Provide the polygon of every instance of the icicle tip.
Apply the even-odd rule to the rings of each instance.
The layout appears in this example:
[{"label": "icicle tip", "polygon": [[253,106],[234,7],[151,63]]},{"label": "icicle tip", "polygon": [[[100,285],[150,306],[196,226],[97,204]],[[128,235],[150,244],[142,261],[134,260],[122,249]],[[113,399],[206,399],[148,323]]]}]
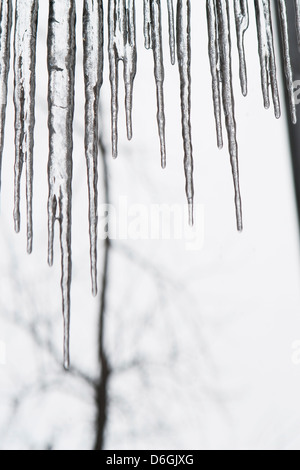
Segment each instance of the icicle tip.
[{"label": "icicle tip", "polygon": [[189,199],[188,202],[189,221],[189,224],[192,228],[194,225],[194,204],[193,199]]},{"label": "icicle tip", "polygon": [[65,357],[64,360],[64,369],[67,373],[70,369],[70,361],[69,357]]},{"label": "icicle tip", "polygon": [[242,216],[243,215],[239,214],[237,216],[237,231],[240,233],[244,232],[243,231],[243,221]]},{"label": "icicle tip", "polygon": [[65,371],[69,371],[70,367],[70,325],[69,318],[64,318],[64,341],[63,360],[63,366],[65,370]]},{"label": "icicle tip", "polygon": [[15,233],[18,233],[16,234],[20,233],[20,219],[16,217],[14,217],[14,227]]},{"label": "icicle tip", "polygon": [[29,255],[32,254],[33,247],[33,243],[32,238],[29,238],[27,242],[27,252]]},{"label": "icicle tip", "polygon": [[127,126],[127,140],[130,141],[131,141],[133,137],[132,126],[133,125],[129,124]]},{"label": "icicle tip", "polygon": [[248,89],[246,84],[242,85],[242,93],[243,97],[247,97],[248,93]]},{"label": "icicle tip", "polygon": [[98,291],[97,282],[94,280],[92,283],[92,293],[93,297],[97,297]]}]

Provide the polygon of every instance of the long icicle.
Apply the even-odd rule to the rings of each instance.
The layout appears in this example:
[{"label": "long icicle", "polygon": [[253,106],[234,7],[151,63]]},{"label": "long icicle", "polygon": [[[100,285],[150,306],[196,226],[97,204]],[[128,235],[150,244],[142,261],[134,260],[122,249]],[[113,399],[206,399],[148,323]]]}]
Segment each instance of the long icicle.
[{"label": "long icicle", "polygon": [[4,142],[4,136],[6,115],[8,84],[8,78],[10,63],[10,41],[11,37],[12,15],[12,0],[1,0],[0,7],[1,8],[0,13],[0,189],[1,187],[1,173]]},{"label": "long icicle", "polygon": [[182,124],[182,130],[184,149],[184,163],[186,182],[186,192],[189,209],[189,219],[190,225],[193,225],[194,186],[193,179],[193,155],[191,131],[191,5],[190,0],[177,0],[177,51],[180,79],[181,102]]},{"label": "long icicle", "polygon": [[151,16],[151,38],[154,61],[154,72],[156,85],[157,99],[157,119],[160,142],[161,156],[161,164],[162,168],[166,168],[166,154],[165,131],[165,121],[164,98],[164,67],[163,58],[162,35],[161,12],[161,5],[160,0],[150,0],[151,10],[150,8]]},{"label": "long icicle", "polygon": [[235,195],[235,200],[237,228],[241,232],[243,228],[242,213],[242,207],[239,183],[238,152],[238,149],[236,137],[236,126],[234,110],[234,100],[232,84],[231,46],[229,9],[228,0],[217,0],[218,26],[219,44],[221,73],[222,83],[222,88],[223,106],[228,137],[228,142],[234,183]]},{"label": "long icicle", "polygon": [[212,79],[212,85],[213,99],[214,111],[216,126],[217,140],[217,144],[219,149],[223,148],[222,122],[221,119],[221,103],[220,84],[221,80],[219,66],[219,58],[218,31],[215,0],[207,0],[207,11],[208,31],[209,45],[208,43],[209,56]]},{"label": "long icicle", "polygon": [[87,168],[89,201],[89,224],[90,246],[91,269],[92,289],[93,295],[97,296],[97,241],[98,205],[98,191],[97,187],[98,179],[98,122],[99,100],[100,89],[103,82],[103,4],[102,0],[84,0],[83,21],[83,42],[84,64],[85,94],[86,98],[85,109],[85,152]]},{"label": "long icicle", "polygon": [[279,118],[281,114],[277,79],[276,72],[276,66],[273,35],[271,14],[270,5],[270,0],[255,0],[255,5],[257,28],[259,52],[260,63],[261,67],[261,80],[264,104],[264,105],[267,110],[270,106],[269,91],[269,85],[271,85],[274,107],[275,117]]},{"label": "long icicle", "polygon": [[173,0],[167,0],[168,13],[169,31],[169,44],[170,50],[171,64],[175,66],[176,58],[176,45],[175,32],[175,28],[174,11]]},{"label": "long icicle", "polygon": [[244,39],[245,33],[249,26],[249,21],[248,0],[234,0],[235,19],[236,25],[237,37],[239,57],[240,71],[240,81],[242,93],[245,97],[247,94],[247,71],[245,55]]},{"label": "long icicle", "polygon": [[136,64],[137,60],[136,43],[135,8],[135,0],[109,0],[108,7],[109,46],[110,81],[111,85],[111,107],[112,129],[112,149],[113,157],[116,158],[118,154],[118,64],[120,60],[123,61],[124,67],[125,101],[127,132],[127,136],[129,140],[132,138],[132,109],[133,85],[136,73]]},{"label": "long icicle", "polygon": [[61,282],[64,325],[64,368],[69,369],[69,343],[70,321],[70,291],[72,262],[71,261],[71,216],[72,194],[72,161],[73,139],[74,92],[75,70],[75,54],[76,50],[75,29],[76,15],[75,0],[49,0],[48,48],[49,87],[48,92],[49,116],[48,120],[49,130],[49,157],[48,168],[49,188],[48,211],[48,262],[51,267],[53,262],[54,223],[57,218],[60,224],[60,236],[62,275]]},{"label": "long icicle", "polygon": [[284,71],[285,69],[286,83],[288,92],[290,108],[292,123],[295,124],[297,123],[296,105],[294,93],[293,80],[293,73],[292,69],[290,52],[288,24],[287,15],[286,0],[279,0],[278,3],[280,21],[283,51]]},{"label": "long icicle", "polygon": [[15,115],[15,172],[14,195],[14,215],[15,231],[20,232],[20,184],[23,166],[24,161],[26,165],[26,188],[27,210],[27,249],[28,253],[32,253],[32,247],[33,235],[32,231],[33,163],[34,132],[35,120],[35,97],[36,79],[35,75],[36,59],[37,20],[38,18],[38,0],[16,0],[15,28],[14,47],[14,93]]}]

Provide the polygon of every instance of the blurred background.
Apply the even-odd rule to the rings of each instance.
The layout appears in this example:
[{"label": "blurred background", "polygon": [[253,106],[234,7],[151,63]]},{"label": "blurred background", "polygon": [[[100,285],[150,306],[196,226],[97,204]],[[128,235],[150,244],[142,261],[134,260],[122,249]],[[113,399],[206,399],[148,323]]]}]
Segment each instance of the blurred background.
[{"label": "blurred background", "polygon": [[[279,37],[276,42],[283,117],[276,122],[272,110],[264,111],[261,93],[254,6],[250,3],[250,27],[246,37],[249,91],[247,99],[240,92],[234,24],[232,20],[233,72],[240,158],[240,171],[244,216],[244,230],[242,234],[236,232],[232,177],[226,142],[222,151],[217,150],[211,92],[205,2],[192,2],[192,120],[195,169],[195,203],[200,205],[202,217],[195,228],[204,240],[199,250],[188,250],[185,240],[144,240],[118,239],[108,242],[99,238],[99,296],[93,299],[90,286],[87,188],[84,149],[84,103],[81,30],[82,0],[77,0],[77,41],[76,102],[74,126],[73,224],[72,233],[73,265],[71,335],[71,369],[68,374],[62,368],[62,335],[59,235],[56,227],[55,266],[50,269],[47,264],[47,163],[48,155],[46,47],[48,2],[40,2],[37,56],[37,80],[34,179],[34,252],[30,257],[26,253],[25,189],[23,185],[21,234],[15,235],[13,229],[13,181],[14,143],[13,74],[9,78],[9,98],[2,177],[0,237],[0,449],[13,449],[300,449],[300,292],[299,237],[283,86],[280,69]],[[141,204],[150,210],[153,204],[185,204],[178,68],[170,65],[168,43],[167,10],[163,4],[164,32],[167,170],[161,171],[156,119],[156,101],[152,52],[143,49],[142,1],[137,1],[138,72],[135,82],[134,107],[134,138],[130,144],[126,141],[123,85],[120,81],[119,158],[114,162],[111,157],[110,134],[110,95],[108,66],[106,55],[104,83],[101,93],[101,152],[99,156],[99,204],[112,203],[120,218],[127,217],[126,206]],[[105,47],[107,51],[107,30],[105,21]],[[100,325],[103,338],[99,347]]]}]

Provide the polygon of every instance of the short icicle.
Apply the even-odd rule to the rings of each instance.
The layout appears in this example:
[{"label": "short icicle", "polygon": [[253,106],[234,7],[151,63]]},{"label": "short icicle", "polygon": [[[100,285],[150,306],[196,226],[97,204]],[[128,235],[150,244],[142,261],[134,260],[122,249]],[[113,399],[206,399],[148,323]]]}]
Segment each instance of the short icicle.
[{"label": "short icicle", "polygon": [[151,49],[151,20],[150,5],[150,1],[152,0],[144,0],[143,6],[144,8],[144,33],[145,47],[147,50]]},{"label": "short icicle", "polygon": [[48,93],[49,115],[48,121],[49,129],[49,157],[48,168],[49,188],[48,211],[48,262],[51,267],[53,263],[54,224],[57,219],[60,224],[60,235],[62,276],[61,280],[64,326],[64,368],[69,369],[70,305],[70,292],[72,263],[71,258],[71,216],[72,194],[72,163],[73,141],[74,92],[76,43],[75,36],[76,9],[74,0],[49,0],[48,48],[48,58],[49,86]]},{"label": "short icicle", "polygon": [[247,71],[245,55],[244,39],[245,33],[249,26],[249,21],[248,0],[234,0],[235,20],[236,26],[238,49],[239,55],[240,73],[240,80],[241,88],[243,96],[247,96]]},{"label": "short icicle", "polygon": [[136,73],[137,60],[136,41],[135,10],[135,0],[109,0],[108,5],[109,51],[110,78],[111,88],[111,109],[112,131],[112,154],[115,159],[118,154],[118,69],[119,61],[123,61],[124,67],[125,100],[127,133],[129,141],[132,137],[132,113],[133,85]]},{"label": "short icicle", "polygon": [[295,7],[296,21],[296,29],[297,33],[298,47],[300,50],[300,0],[294,0]]},{"label": "short icicle", "polygon": [[169,44],[170,50],[171,64],[175,66],[176,58],[176,45],[175,30],[174,11],[173,0],[167,0],[168,11],[169,31]]},{"label": "short icicle", "polygon": [[276,63],[274,49],[274,44],[272,24],[270,4],[270,0],[254,0],[256,15],[258,42],[259,54],[261,69],[261,80],[264,104],[264,105],[267,110],[270,106],[269,91],[269,85],[271,85],[275,116],[276,118],[280,118],[281,113],[278,87],[276,71]]},{"label": "short icicle", "polygon": [[216,124],[217,142],[218,148],[222,149],[223,147],[222,122],[221,117],[221,103],[220,84],[221,80],[219,66],[219,54],[218,33],[218,29],[216,11],[216,7],[215,0],[207,0],[207,5],[208,36],[209,42],[208,47],[210,64],[212,79],[212,84],[213,100],[215,119]]},{"label": "short icicle", "polygon": [[288,91],[290,110],[293,125],[297,123],[296,103],[295,101],[293,81],[293,73],[292,69],[290,52],[289,37],[288,24],[287,15],[286,0],[278,0],[279,15],[280,21],[282,41],[283,53],[283,58],[287,89]]}]

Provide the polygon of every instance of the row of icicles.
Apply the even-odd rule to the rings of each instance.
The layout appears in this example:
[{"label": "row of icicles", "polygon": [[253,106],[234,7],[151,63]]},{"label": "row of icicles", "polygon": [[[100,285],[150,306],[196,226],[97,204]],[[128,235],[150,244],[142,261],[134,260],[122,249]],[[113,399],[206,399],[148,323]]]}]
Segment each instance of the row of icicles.
[{"label": "row of icicles", "polygon": [[[57,219],[60,224],[64,334],[64,367],[69,368],[70,293],[71,277],[71,226],[74,87],[76,39],[75,34],[76,10],[75,0],[49,0],[48,51],[49,160],[48,165],[49,194],[48,205],[48,263],[52,265],[53,255],[54,224]],[[177,55],[180,78],[184,164],[190,223],[193,224],[193,159],[190,116],[191,104],[191,0],[177,0],[177,9],[175,13],[173,0],[144,0],[144,27],[145,47],[153,51],[154,71],[157,93],[157,120],[161,151],[161,166],[166,167],[165,117],[164,108],[164,76],[161,5],[167,8],[169,23],[169,38],[171,62],[175,64]],[[14,47],[15,160],[14,207],[15,231],[20,231],[20,182],[24,163],[26,172],[27,217],[27,251],[31,254],[33,237],[32,226],[33,162],[36,79],[35,75],[37,30],[39,0],[15,0]],[[231,42],[229,7],[234,4],[237,42],[240,62],[240,81],[243,95],[247,95],[247,75],[244,44],[244,36],[249,25],[248,0],[206,0],[210,62],[218,147],[223,147],[222,124],[222,108],[224,112],[234,184],[237,224],[238,230],[242,230],[242,210],[239,183],[238,154],[232,81]],[[85,151],[88,177],[91,271],[93,295],[97,294],[97,215],[98,108],[100,91],[103,80],[103,37],[104,21],[102,0],[84,0],[83,17],[83,36],[85,95]],[[112,155],[117,158],[118,148],[118,65],[121,60],[124,65],[125,102],[128,139],[132,138],[132,117],[133,85],[136,73],[137,55],[136,41],[135,0],[108,0],[108,47],[111,89]],[[254,0],[255,7],[264,104],[267,109],[270,105],[269,87],[271,87],[276,118],[280,116],[280,109],[274,50],[270,0]],[[13,9],[12,0],[1,0],[0,25],[0,164],[2,159],[7,98],[7,87],[10,59],[10,45]],[[296,123],[296,112],[289,47],[286,0],[278,0],[287,84],[289,95],[292,120]],[[296,24],[300,44],[300,0],[294,0]]]}]

